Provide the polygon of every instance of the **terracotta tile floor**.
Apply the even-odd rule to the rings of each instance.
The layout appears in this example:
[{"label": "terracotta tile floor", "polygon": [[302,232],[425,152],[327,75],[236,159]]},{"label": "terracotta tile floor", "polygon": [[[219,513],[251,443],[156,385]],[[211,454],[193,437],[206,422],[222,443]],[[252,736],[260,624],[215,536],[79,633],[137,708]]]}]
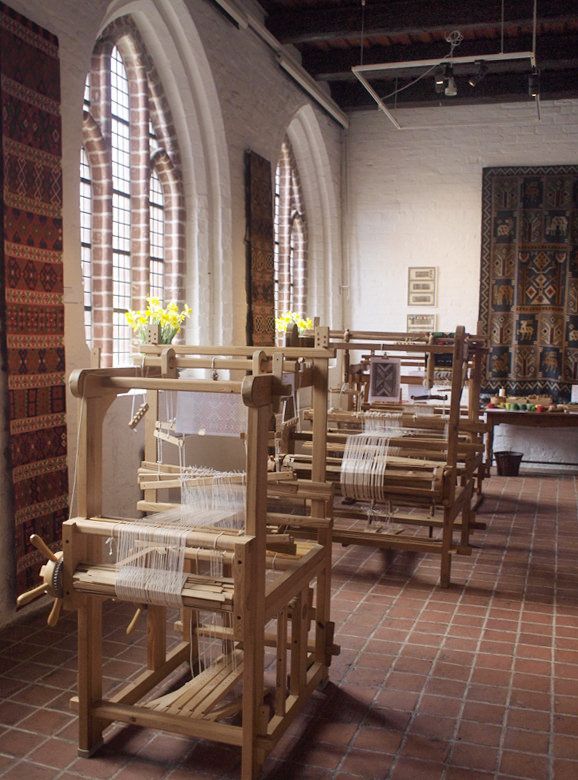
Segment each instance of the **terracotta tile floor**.
[{"label": "terracotta tile floor", "polygon": [[[419,780],[505,777],[568,780],[578,779],[578,573],[577,488],[574,477],[492,478],[479,518],[488,522],[488,531],[475,533],[473,557],[454,559],[452,588],[445,591],[436,587],[439,565],[437,559],[407,554],[390,555],[359,546],[335,550],[334,612],[342,654],[333,662],[330,685],[317,695],[266,764],[266,778],[410,778]],[[111,727],[104,748],[91,760],[76,758],[74,716],[68,711],[68,698],[74,689],[75,643],[73,620],[68,618],[49,630],[40,616],[0,633],[0,775],[6,778],[108,778],[123,779],[238,778],[239,755],[236,750],[131,727]],[[143,653],[124,637],[127,609],[111,605],[106,617],[106,682],[112,687],[138,669]]]}]

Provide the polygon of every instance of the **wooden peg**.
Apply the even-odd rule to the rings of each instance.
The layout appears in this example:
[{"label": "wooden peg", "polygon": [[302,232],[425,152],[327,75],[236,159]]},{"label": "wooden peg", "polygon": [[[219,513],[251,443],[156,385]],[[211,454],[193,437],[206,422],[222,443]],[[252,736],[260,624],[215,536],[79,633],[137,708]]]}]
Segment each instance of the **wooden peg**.
[{"label": "wooden peg", "polygon": [[41,596],[46,594],[46,585],[47,584],[43,583],[18,596],[16,604],[17,604],[17,608],[24,606],[33,601]]},{"label": "wooden peg", "polygon": [[171,378],[176,379],[178,375],[176,356],[175,350],[171,347],[165,347],[161,352],[160,358],[161,360],[161,376],[164,378]]},{"label": "wooden peg", "polygon": [[138,607],[135,611],[133,616],[126,629],[126,636],[130,635],[134,630],[139,618],[142,613],[143,609],[142,607]]},{"label": "wooden peg", "polygon": [[33,533],[30,537],[31,544],[49,560],[55,562],[59,559],[58,558],[39,535]]},{"label": "wooden peg", "polygon": [[56,625],[59,619],[62,607],[62,599],[57,597],[54,601],[52,608],[47,619],[48,626],[53,627]]}]

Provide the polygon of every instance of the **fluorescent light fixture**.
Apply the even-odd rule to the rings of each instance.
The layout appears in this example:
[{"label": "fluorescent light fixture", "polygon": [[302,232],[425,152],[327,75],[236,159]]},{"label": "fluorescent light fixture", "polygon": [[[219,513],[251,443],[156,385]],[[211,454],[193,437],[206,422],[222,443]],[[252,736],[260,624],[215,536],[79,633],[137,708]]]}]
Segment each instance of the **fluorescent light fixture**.
[{"label": "fluorescent light fixture", "polygon": [[281,67],[326,111],[340,124],[345,128],[349,128],[349,120],[347,116],[331,98],[323,93],[316,81],[309,75],[299,63],[283,54],[278,54],[278,61]]},{"label": "fluorescent light fixture", "polygon": [[[375,101],[379,110],[383,112],[396,129],[425,129],[427,128],[403,127],[387,107],[381,97],[371,85],[369,78],[374,77],[380,72],[387,71],[418,69],[422,70],[433,69],[437,66],[442,67],[446,64],[456,65],[477,63],[482,59],[486,62],[502,62],[528,60],[530,67],[535,71],[536,65],[535,52],[525,51],[523,52],[515,52],[484,55],[483,58],[477,55],[439,59],[401,61],[390,63],[382,63],[367,65],[352,66],[352,72]],[[539,100],[539,94],[536,94],[536,99],[538,118],[540,117]]]}]

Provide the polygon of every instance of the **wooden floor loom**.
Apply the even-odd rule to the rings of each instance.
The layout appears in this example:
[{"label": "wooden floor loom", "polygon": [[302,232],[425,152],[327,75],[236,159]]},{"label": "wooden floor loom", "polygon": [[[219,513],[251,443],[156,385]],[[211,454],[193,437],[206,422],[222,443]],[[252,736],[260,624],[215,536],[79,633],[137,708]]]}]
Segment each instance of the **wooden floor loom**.
[{"label": "wooden floor loom", "polygon": [[[288,382],[292,390],[291,396],[275,406],[275,420],[269,433],[269,466],[267,488],[269,507],[267,522],[270,531],[295,534],[303,538],[313,538],[323,547],[326,557],[326,573],[331,571],[333,484],[326,480],[326,437],[329,360],[335,357],[335,351],[327,348],[329,328],[318,328],[316,346],[293,348],[264,347],[257,351],[251,346],[216,346],[176,345],[169,348],[161,345],[142,345],[134,359],[143,372],[160,369],[161,375],[176,377],[182,370],[203,369],[216,376],[221,372],[229,372],[233,375],[274,375],[279,382]],[[162,421],[158,390],[148,390],[144,404],[145,454],[138,476],[144,499],[136,505],[142,512],[161,511],[176,506],[181,499],[179,491],[182,465],[159,464],[159,442],[167,442],[178,448],[184,447],[184,438],[174,427],[173,421]],[[299,412],[295,407],[299,394],[309,389],[311,393],[311,408],[315,411],[317,422],[313,429],[311,466],[306,479],[298,479],[289,471],[279,472],[274,453],[286,453],[291,446],[291,434],[299,426]],[[339,647],[333,643],[334,623],[330,620],[331,578],[325,575],[318,579],[315,591],[315,610],[319,612],[317,626],[320,642],[324,642],[327,650],[326,661],[329,667],[332,655],[339,654]]]},{"label": "wooden floor loom", "polygon": [[[360,543],[389,548],[435,553],[441,556],[440,582],[444,588],[450,585],[451,557],[457,552],[470,554],[469,535],[473,518],[472,499],[475,477],[480,467],[483,448],[479,437],[482,427],[478,421],[462,417],[460,401],[467,374],[469,357],[468,346],[463,327],[458,327],[450,344],[430,343],[429,334],[417,339],[411,334],[380,334],[379,343],[360,340],[374,334],[350,334],[346,340],[330,340],[330,346],[338,350],[383,351],[402,360],[402,364],[426,369],[426,362],[432,366],[437,355],[448,357],[451,400],[444,415],[426,414],[426,409],[393,405],[363,409],[359,411],[333,410],[329,412],[327,437],[328,459],[328,478],[341,482],[342,489],[350,477],[344,476],[344,466],[350,434],[379,424],[380,416],[394,431],[378,444],[370,436],[364,451],[355,455],[352,462],[354,473],[363,459],[368,476],[364,485],[360,472],[351,478],[357,483],[351,491],[345,486],[347,505],[337,499],[334,510],[334,541],[344,544]],[[299,453],[287,455],[283,464],[301,476],[307,474],[310,467],[307,451],[311,434],[304,431],[294,435],[304,449]],[[424,378],[402,374],[401,381],[422,382]],[[427,529],[428,537],[418,535],[419,528]],[[315,423],[315,412],[307,415]],[[436,528],[441,538],[433,538]],[[459,543],[453,538],[459,531]]]},{"label": "wooden floor loom", "polygon": [[[339,408],[367,410],[372,408],[395,411],[401,405],[406,415],[428,413],[441,416],[447,413],[447,405],[433,405],[428,403],[424,412],[425,401],[432,400],[443,401],[447,394],[442,385],[451,386],[451,362],[447,355],[439,354],[429,361],[414,353],[401,355],[402,383],[412,387],[412,401],[394,404],[379,402],[370,403],[368,399],[370,361],[373,354],[392,342],[399,344],[451,346],[454,334],[416,333],[392,333],[373,331],[331,331],[331,342],[337,349],[339,368],[340,384],[330,392],[339,396]],[[460,406],[461,431],[473,442],[481,443],[487,431],[480,400],[482,367],[487,353],[486,342],[481,336],[465,334],[468,358],[465,385],[468,391],[467,404]],[[476,485],[473,508],[477,509],[483,499],[483,480],[491,475],[480,454],[476,461]],[[370,354],[362,354],[360,362],[352,363],[351,353],[360,349]],[[441,382],[442,388],[435,388]]]},{"label": "wooden floor loom", "polygon": [[[242,778],[257,778],[263,761],[315,690],[328,677],[327,615],[323,598],[312,608],[313,584],[323,593],[331,573],[327,547],[311,540],[294,543],[285,535],[267,533],[267,451],[271,414],[285,388],[274,374],[247,376],[242,381],[169,378],[168,354],[162,357],[167,370],[148,368],[145,377],[140,369],[104,369],[76,371],[71,378],[72,393],[80,399],[80,442],[77,467],[78,516],[63,523],[63,552],[54,554],[36,536],[32,542],[50,558],[42,570],[43,584],[20,598],[20,606],[45,592],[56,598],[50,618],[54,624],[61,606],[78,612],[78,695],[73,701],[79,715],[79,755],[89,756],[100,746],[104,727],[118,721],[238,746],[242,749]],[[244,527],[238,530],[196,525],[180,533],[180,543],[154,541],[148,548],[139,535],[143,521],[134,523],[102,517],[103,417],[117,395],[136,389],[220,394],[240,394],[247,409],[246,451],[247,455]],[[139,676],[111,696],[103,696],[102,663],[102,606],[107,599],[118,597],[122,569],[109,563],[109,552],[128,531],[138,533],[131,552],[121,563],[130,573],[144,559],[166,560],[177,551],[185,561],[184,574],[177,573],[177,599],[183,614],[183,640],[167,654],[165,593],[160,601],[150,581],[135,597],[135,603],[147,606],[147,666]],[[158,696],[151,691],[189,658],[198,673],[179,690]],[[211,643],[219,646],[217,659],[203,671],[199,670],[199,644],[207,634]],[[275,682],[269,690],[265,684],[265,666],[269,647],[273,653],[272,670]],[[211,625],[197,618],[200,614],[215,616]],[[319,527],[328,527],[319,516]]]}]

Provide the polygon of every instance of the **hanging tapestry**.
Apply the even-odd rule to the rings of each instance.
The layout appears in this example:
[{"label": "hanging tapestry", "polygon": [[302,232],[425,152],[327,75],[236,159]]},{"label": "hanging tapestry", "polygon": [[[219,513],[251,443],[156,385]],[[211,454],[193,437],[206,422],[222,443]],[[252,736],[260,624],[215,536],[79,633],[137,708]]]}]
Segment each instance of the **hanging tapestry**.
[{"label": "hanging tapestry", "polygon": [[0,87],[2,166],[3,185],[0,200],[0,216],[3,240],[0,315],[2,319],[3,348],[8,372],[8,457],[13,495],[17,592],[21,592],[38,581],[39,564],[43,558],[29,544],[31,533],[39,533],[53,548],[61,537],[61,525],[67,516],[68,488],[67,481],[64,364],[64,309],[63,304],[61,132],[58,39],[0,2]]},{"label": "hanging tapestry", "polygon": [[245,157],[246,225],[246,260],[247,322],[246,329],[247,343],[256,346],[269,346],[274,344],[275,336],[275,303],[273,239],[273,211],[271,169],[270,162],[248,150]]},{"label": "hanging tapestry", "polygon": [[578,380],[578,166],[541,166],[537,167],[504,167],[483,169],[481,274],[480,281],[480,318],[489,349],[483,385],[486,392],[496,394],[500,387],[506,387],[509,396],[548,395],[555,400],[570,400],[570,382]]}]

